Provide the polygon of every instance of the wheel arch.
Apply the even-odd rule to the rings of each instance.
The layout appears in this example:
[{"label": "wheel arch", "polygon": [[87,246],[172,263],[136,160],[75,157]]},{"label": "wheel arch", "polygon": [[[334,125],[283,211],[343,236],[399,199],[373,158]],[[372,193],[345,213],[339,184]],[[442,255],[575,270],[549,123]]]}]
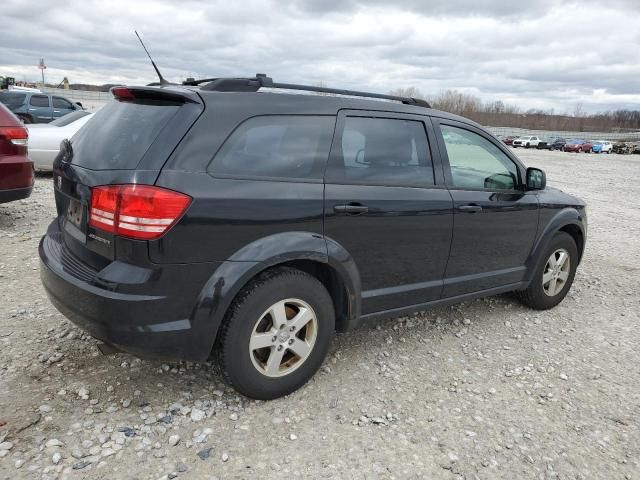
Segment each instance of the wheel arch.
[{"label": "wheel arch", "polygon": [[575,208],[564,208],[548,221],[542,232],[536,241],[526,262],[527,268],[527,279],[529,281],[535,269],[541,256],[554,236],[561,231],[570,235],[574,240],[578,249],[579,262],[582,258],[586,242],[585,218],[584,214]]},{"label": "wheel arch", "polygon": [[334,242],[328,242],[320,235],[308,232],[293,232],[276,234],[253,242],[232,255],[227,261],[221,262],[202,290],[192,314],[192,323],[197,332],[210,340],[210,348],[199,356],[204,360],[212,351],[221,325],[229,308],[240,293],[254,278],[269,270],[284,266],[300,270],[313,276],[323,283],[333,300],[336,314],[336,331],[345,331],[355,328],[361,309],[361,292],[359,274],[351,256]]}]

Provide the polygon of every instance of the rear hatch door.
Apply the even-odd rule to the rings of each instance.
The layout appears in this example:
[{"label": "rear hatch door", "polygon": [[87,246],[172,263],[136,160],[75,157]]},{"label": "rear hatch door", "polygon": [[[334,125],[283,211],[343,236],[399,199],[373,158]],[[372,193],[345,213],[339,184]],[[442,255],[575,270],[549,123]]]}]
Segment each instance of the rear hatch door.
[{"label": "rear hatch door", "polygon": [[92,187],[107,185],[134,184],[153,185],[163,165],[202,111],[203,105],[195,92],[180,89],[168,90],[157,88],[120,88],[121,99],[117,97],[99,110],[73,137],[62,142],[60,152],[55,160],[53,177],[58,223],[65,246],[77,257],[95,269],[101,269],[119,256],[136,249],[146,249],[146,241],[123,241],[106,232],[89,226],[89,211]]}]

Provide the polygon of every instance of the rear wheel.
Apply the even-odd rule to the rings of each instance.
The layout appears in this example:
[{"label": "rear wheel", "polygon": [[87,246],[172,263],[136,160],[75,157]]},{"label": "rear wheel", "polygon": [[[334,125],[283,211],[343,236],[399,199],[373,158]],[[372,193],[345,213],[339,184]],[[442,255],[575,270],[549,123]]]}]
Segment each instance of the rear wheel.
[{"label": "rear wheel", "polygon": [[18,118],[25,124],[29,124],[33,123],[33,119],[28,115],[20,114],[22,115],[18,115]]},{"label": "rear wheel", "polygon": [[528,288],[517,293],[523,303],[532,308],[539,310],[544,310],[552,308],[561,302],[567,294],[573,282],[578,262],[578,251],[574,239],[568,234],[564,232],[557,232],[542,256]]},{"label": "rear wheel", "polygon": [[277,398],[293,392],[306,383],[320,367],[326,355],[334,329],[335,317],[332,300],[324,285],[317,279],[299,270],[288,268],[278,268],[262,274],[243,289],[227,314],[219,336],[218,356],[226,380],[237,390],[248,397],[265,400]]}]

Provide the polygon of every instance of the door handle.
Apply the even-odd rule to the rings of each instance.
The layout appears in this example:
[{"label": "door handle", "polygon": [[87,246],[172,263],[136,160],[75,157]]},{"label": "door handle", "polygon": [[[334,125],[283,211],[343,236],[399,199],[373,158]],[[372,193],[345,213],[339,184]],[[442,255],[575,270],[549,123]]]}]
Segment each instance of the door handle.
[{"label": "door handle", "polygon": [[474,213],[479,212],[483,210],[482,206],[478,205],[474,205],[473,204],[469,205],[465,205],[458,207],[459,210],[463,212],[470,213]]},{"label": "door handle", "polygon": [[334,205],[333,209],[335,213],[359,214],[367,213],[369,209],[367,206],[357,203],[353,202],[345,205]]}]

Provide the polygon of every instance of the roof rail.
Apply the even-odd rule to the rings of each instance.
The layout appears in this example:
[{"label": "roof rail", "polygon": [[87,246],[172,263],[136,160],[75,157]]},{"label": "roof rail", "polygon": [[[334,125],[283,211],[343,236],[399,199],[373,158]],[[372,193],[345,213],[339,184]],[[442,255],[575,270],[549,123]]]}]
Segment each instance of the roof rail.
[{"label": "roof rail", "polygon": [[362,97],[396,101],[405,104],[431,108],[430,104],[425,100],[414,98],[358,91],[331,88],[296,84],[278,83],[274,82],[273,79],[265,74],[258,73],[254,78],[210,78],[197,80],[188,79],[182,84],[194,86],[204,83],[207,85],[202,86],[202,90],[229,92],[257,92],[261,87],[268,88],[325,93],[339,95]]}]

